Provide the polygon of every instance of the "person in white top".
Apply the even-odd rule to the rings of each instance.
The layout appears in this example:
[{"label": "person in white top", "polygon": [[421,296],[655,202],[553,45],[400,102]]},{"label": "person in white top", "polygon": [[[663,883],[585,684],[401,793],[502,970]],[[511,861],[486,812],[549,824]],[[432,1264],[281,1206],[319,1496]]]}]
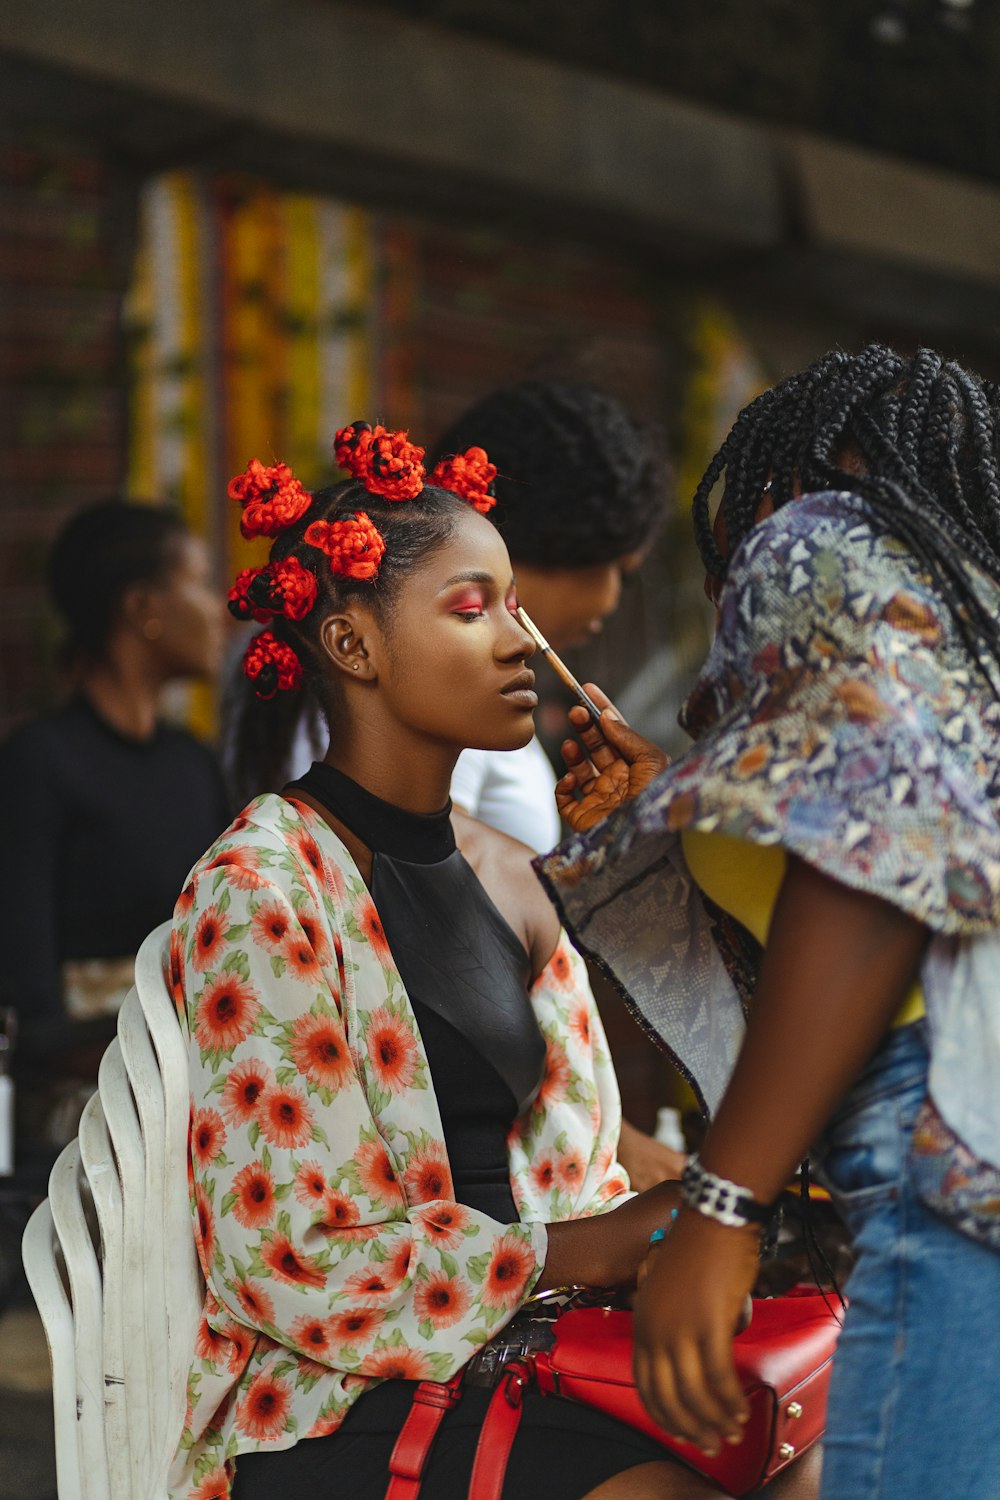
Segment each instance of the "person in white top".
[{"label": "person in white top", "polygon": [[502,755],[490,750],[472,749],[463,751],[455,768],[451,783],[451,801],[481,821],[508,834],[538,853],[551,849],[562,837],[562,827],[554,797],[556,777],[548,757],[536,737],[522,748]]},{"label": "person in white top", "polygon": [[[593,387],[562,381],[531,380],[496,391],[473,406],[450,427],[436,445],[433,461],[478,445],[497,466],[496,505],[489,515],[503,535],[514,566],[519,601],[557,652],[585,642],[618,607],[624,578],[640,565],[667,507],[666,472],[653,444],[617,401]],[[459,757],[450,787],[454,805],[518,840],[537,853],[551,849],[563,835],[554,797],[556,775],[537,738],[518,751],[465,749]],[[619,1156],[639,1190],[666,1177],[680,1176],[684,1157],[623,1121]]]}]

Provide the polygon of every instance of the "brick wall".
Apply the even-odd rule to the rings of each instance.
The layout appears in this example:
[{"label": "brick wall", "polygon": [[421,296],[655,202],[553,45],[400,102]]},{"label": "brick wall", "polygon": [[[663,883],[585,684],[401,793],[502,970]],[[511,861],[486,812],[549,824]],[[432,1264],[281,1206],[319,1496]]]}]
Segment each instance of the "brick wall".
[{"label": "brick wall", "polygon": [[32,143],[0,137],[0,434],[5,472],[0,527],[0,733],[51,696],[52,625],[44,602],[43,569],[48,543],[66,515],[83,502],[110,493],[122,478],[125,450],[120,327],[121,277],[128,226],[119,194],[100,158],[76,146]]}]

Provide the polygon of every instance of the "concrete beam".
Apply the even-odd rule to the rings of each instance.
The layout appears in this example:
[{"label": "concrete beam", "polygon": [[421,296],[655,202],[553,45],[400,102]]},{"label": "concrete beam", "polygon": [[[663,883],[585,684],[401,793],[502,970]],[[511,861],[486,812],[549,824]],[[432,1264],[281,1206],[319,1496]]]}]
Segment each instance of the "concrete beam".
[{"label": "concrete beam", "polygon": [[15,56],[189,107],[202,116],[311,146],[314,150],[392,163],[420,174],[488,184],[493,191],[637,222],[665,237],[675,233],[719,247],[761,249],[778,243],[785,225],[776,155],[766,131],[647,89],[437,30],[362,6],[318,0],[22,0],[0,10],[0,48]]},{"label": "concrete beam", "polygon": [[1000,192],[987,184],[799,133],[786,137],[806,233],[813,244],[898,264],[1000,285]]}]

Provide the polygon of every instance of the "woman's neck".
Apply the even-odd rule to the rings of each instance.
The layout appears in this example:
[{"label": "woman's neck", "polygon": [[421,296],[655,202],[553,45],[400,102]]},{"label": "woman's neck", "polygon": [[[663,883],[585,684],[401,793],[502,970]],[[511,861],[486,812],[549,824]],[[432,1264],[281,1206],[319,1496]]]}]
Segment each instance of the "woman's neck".
[{"label": "woman's neck", "polygon": [[447,804],[457,752],[448,747],[428,746],[425,742],[407,746],[379,740],[369,743],[367,739],[353,743],[332,745],[325,758],[327,763],[382,800],[407,811],[422,814],[436,814]]},{"label": "woman's neck", "polygon": [[78,680],[79,689],[97,714],[119,733],[133,740],[149,740],[155,735],[162,684],[157,680],[152,680],[140,670],[131,671],[123,663],[112,661],[93,666],[81,673]]}]

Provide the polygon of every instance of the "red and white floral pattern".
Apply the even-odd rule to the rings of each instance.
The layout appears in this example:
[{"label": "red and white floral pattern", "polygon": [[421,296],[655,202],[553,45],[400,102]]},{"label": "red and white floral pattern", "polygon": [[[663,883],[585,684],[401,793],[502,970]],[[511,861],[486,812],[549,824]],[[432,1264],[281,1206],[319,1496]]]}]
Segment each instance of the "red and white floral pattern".
[{"label": "red and white floral pattern", "polygon": [[170,1484],[173,1500],[224,1500],[237,1454],[331,1433],[372,1379],[446,1379],[509,1319],[530,1293],[545,1261],[547,1221],[606,1211],[620,1202],[629,1185],[614,1157],[621,1117],[617,1086],[582,962],[562,941],[530,993],[549,1053],[545,1081],[534,1106],[516,1121],[508,1144],[512,1186],[521,1221],[503,1225],[456,1201],[440,1117],[419,1029],[369,894],[344,846],[312,809],[268,795],[255,801],[197,865],[175,912],[170,976],[190,1048],[192,1204],[196,1240],[208,1290],[189,1380],[189,1413]]}]

